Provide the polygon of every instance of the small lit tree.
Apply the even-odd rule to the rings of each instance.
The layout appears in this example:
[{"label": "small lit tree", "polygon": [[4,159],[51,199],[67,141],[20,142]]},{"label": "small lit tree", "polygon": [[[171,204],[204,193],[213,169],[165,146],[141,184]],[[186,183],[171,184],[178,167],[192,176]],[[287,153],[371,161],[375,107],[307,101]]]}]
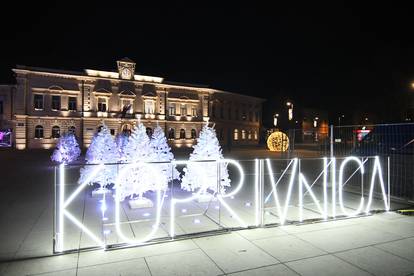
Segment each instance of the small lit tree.
[{"label": "small lit tree", "polygon": [[63,133],[59,139],[56,145],[56,147],[51,157],[51,160],[60,163],[68,164],[78,159],[80,155],[81,151],[75,136],[73,133]]},{"label": "small lit tree", "polygon": [[[193,192],[198,189],[202,189],[200,192],[201,195],[206,194],[208,189],[214,193],[225,191],[225,187],[230,187],[230,181],[226,162],[219,163],[213,162],[195,162],[193,163],[189,163],[184,170],[184,175],[182,179],[181,186],[182,189]],[[218,160],[223,159],[222,150],[213,127],[209,127],[207,122],[203,127],[197,139],[197,144],[193,146],[193,151],[190,155],[189,161],[212,160]],[[219,166],[219,182],[218,179],[218,170],[217,166]]]},{"label": "small lit tree", "polygon": [[[98,132],[94,136],[88,149],[85,158],[87,165],[80,170],[80,176],[79,183],[83,183],[88,180],[88,184],[92,184],[96,183],[100,185],[100,190],[104,193],[105,187],[109,184],[114,183],[115,179],[117,175],[117,165],[112,163],[117,163],[119,160],[119,154],[117,146],[108,128],[103,124]],[[92,166],[95,164],[109,164],[111,163],[114,165],[105,165],[93,178],[89,179],[92,173],[94,173],[97,166]]]}]

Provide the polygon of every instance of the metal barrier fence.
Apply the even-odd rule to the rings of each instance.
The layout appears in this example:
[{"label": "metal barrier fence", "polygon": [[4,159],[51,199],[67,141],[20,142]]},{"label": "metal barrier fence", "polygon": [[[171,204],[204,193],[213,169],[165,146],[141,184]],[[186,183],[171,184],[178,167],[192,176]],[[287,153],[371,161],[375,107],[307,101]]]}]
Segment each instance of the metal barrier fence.
[{"label": "metal barrier fence", "polygon": [[[86,165],[60,165],[55,170],[54,253],[97,248],[107,249],[167,241],[242,229],[296,223],[319,220],[327,220],[364,215],[377,211],[383,211],[400,207],[399,203],[390,200],[390,183],[389,158],[373,157],[339,157],[341,158],[232,160],[226,159],[215,161],[181,161],[149,163]],[[106,187],[99,187],[98,183],[107,183]],[[188,189],[192,185],[195,190]]]},{"label": "metal barrier fence", "polygon": [[315,157],[322,156],[377,156],[390,156],[390,168],[391,196],[410,201],[414,199],[414,123],[403,124],[352,125],[348,126],[331,126],[327,136],[317,135],[317,130],[305,132],[298,129],[292,129],[288,131],[290,143],[289,156],[311,156]]}]

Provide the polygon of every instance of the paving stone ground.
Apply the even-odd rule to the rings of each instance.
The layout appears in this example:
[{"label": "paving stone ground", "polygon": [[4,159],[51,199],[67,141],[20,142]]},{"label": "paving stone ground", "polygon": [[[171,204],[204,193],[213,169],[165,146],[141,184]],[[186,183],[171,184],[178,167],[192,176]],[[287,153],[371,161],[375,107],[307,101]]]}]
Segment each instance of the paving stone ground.
[{"label": "paving stone ground", "polygon": [[407,275],[414,274],[414,230],[408,235],[400,229],[414,229],[414,217],[408,217],[391,212],[366,217],[304,225],[293,225],[271,228],[243,230],[220,235],[110,251],[101,250],[48,257],[4,262],[0,263],[1,275],[203,275]]}]

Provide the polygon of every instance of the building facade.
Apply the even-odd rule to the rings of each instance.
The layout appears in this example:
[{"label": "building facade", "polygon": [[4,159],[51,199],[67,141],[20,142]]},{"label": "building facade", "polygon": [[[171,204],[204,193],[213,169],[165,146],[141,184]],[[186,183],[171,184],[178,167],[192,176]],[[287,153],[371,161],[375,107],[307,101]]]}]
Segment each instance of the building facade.
[{"label": "building facade", "polygon": [[129,132],[139,120],[146,126],[149,134],[157,124],[163,127],[171,145],[175,147],[191,147],[206,120],[214,124],[219,139],[223,145],[252,145],[258,143],[260,130],[263,99],[222,91],[204,86],[167,82],[162,78],[135,74],[135,62],[125,58],[117,62],[118,72],[85,69],[83,72],[76,72],[21,66],[13,69],[16,79],[16,85],[0,86],[0,129],[11,129],[13,144],[17,149],[36,148],[53,148],[61,133],[69,131],[75,133],[83,147],[88,147],[95,132],[102,123],[106,124],[114,136],[122,131]]}]

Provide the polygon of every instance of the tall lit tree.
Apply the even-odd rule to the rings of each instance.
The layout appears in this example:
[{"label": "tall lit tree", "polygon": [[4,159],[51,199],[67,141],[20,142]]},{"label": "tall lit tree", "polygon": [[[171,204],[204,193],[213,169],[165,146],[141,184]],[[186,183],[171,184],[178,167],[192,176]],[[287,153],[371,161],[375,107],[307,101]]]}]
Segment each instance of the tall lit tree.
[{"label": "tall lit tree", "polygon": [[103,124],[98,132],[94,136],[88,149],[85,158],[87,165],[80,169],[80,176],[79,183],[84,183],[94,172],[97,167],[92,165],[99,164],[113,164],[111,165],[106,165],[91,179],[88,180],[89,184],[93,184],[96,183],[100,185],[101,191],[108,184],[114,183],[117,175],[117,165],[113,163],[118,163],[119,159],[119,154],[117,146],[108,128]]},{"label": "tall lit tree", "polygon": [[[154,150],[156,160],[160,162],[169,162],[174,160],[174,156],[172,152],[170,147],[167,142],[164,131],[158,124],[156,128],[155,128],[150,141],[151,146]],[[179,179],[179,173],[177,170],[175,165],[171,164],[165,164],[161,164],[157,165],[157,169],[162,171],[160,172],[165,175],[167,180],[171,181],[174,179]]]},{"label": "tall lit tree", "polygon": [[129,135],[123,132],[120,132],[116,137],[116,139],[115,139],[118,150],[120,156],[119,161],[121,162],[125,162],[125,149],[128,143],[129,139]]},{"label": "tall lit tree", "polygon": [[[192,192],[201,188],[200,194],[206,194],[208,189],[214,193],[219,192],[223,192],[225,188],[230,186],[230,181],[226,162],[215,163],[217,162],[196,162],[190,163],[184,169],[184,175],[181,184],[182,189]],[[190,155],[189,161],[212,160],[218,160],[223,159],[222,150],[213,127],[209,127],[207,122],[203,127],[197,139],[197,143],[193,147],[193,151]],[[219,178],[218,175],[218,170],[219,172]]]},{"label": "tall lit tree", "polygon": [[[130,164],[121,167],[126,170],[120,180],[117,192],[120,193],[120,197],[123,198],[129,197],[137,202],[137,205],[144,205],[151,201],[143,197],[143,194],[148,191],[166,190],[167,186],[167,180],[160,180],[163,176],[158,173],[159,171],[156,164],[146,163],[147,162],[152,162],[157,161],[157,156],[150,142],[150,139],[146,133],[146,129],[142,123],[138,123],[134,128],[124,151],[125,155],[125,162]],[[134,165],[133,169],[129,168]]]},{"label": "tall lit tree", "polygon": [[72,162],[78,159],[80,155],[81,151],[75,136],[73,133],[63,133],[59,139],[56,145],[56,147],[51,157],[52,161],[56,161],[55,162],[67,164]]}]

